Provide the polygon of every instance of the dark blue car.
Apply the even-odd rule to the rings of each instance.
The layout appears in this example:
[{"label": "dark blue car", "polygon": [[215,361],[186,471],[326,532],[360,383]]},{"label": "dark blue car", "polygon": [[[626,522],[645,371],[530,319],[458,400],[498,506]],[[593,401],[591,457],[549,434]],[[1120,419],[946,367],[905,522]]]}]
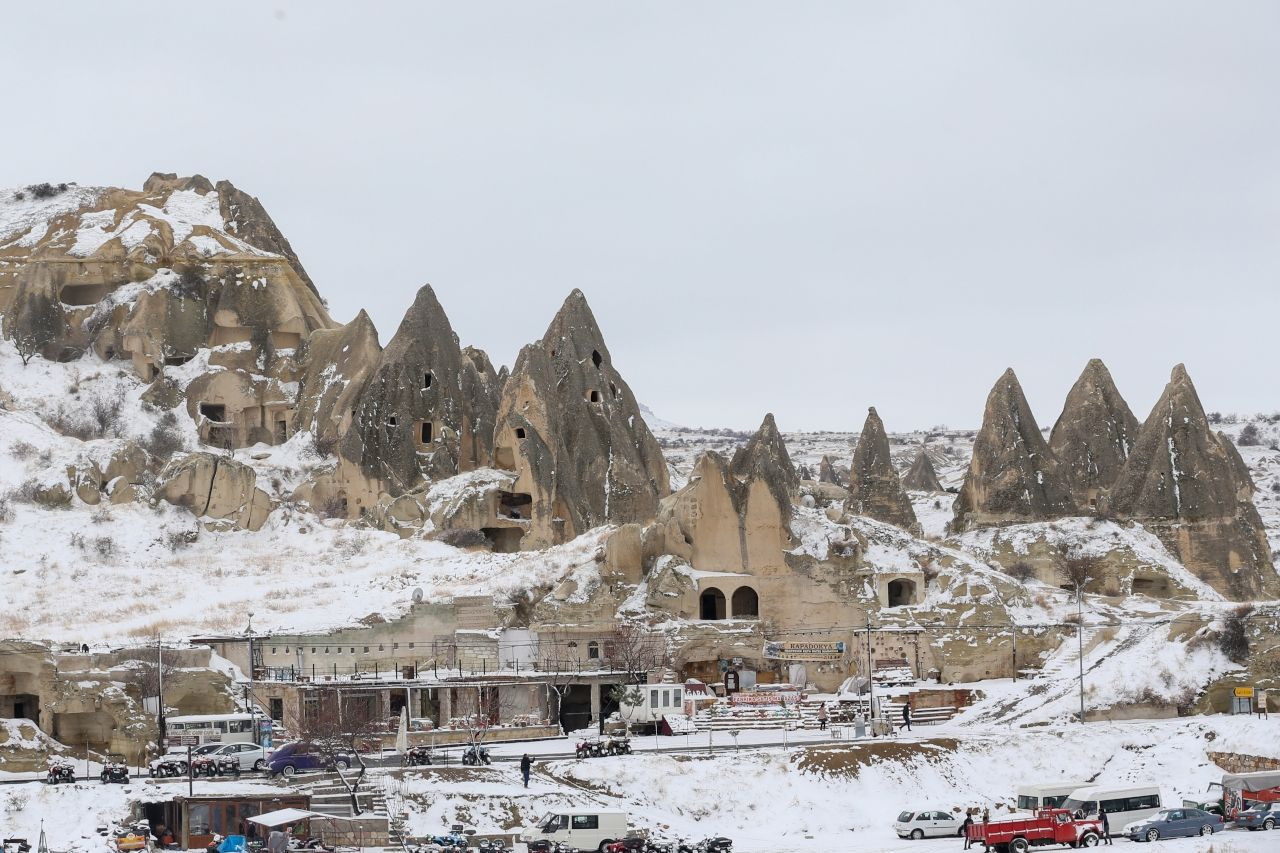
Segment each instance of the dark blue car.
[{"label": "dark blue car", "polygon": [[1221,817],[1196,808],[1185,807],[1164,809],[1145,819],[1131,824],[1126,828],[1128,837],[1133,841],[1154,841],[1164,838],[1210,835],[1223,827]]},{"label": "dark blue car", "polygon": [[268,760],[267,769],[273,775],[291,776],[298,772],[328,770],[334,769],[345,770],[353,763],[353,757],[340,753],[331,760],[318,752],[308,744],[300,742],[291,742],[280,747],[273,752]]}]

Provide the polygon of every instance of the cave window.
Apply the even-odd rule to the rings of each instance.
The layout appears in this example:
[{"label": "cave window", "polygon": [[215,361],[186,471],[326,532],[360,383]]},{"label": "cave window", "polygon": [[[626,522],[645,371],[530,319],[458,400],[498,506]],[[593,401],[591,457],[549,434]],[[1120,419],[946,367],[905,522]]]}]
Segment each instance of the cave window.
[{"label": "cave window", "polygon": [[285,443],[288,438],[288,425],[286,420],[277,420],[275,427],[275,438],[277,443]]},{"label": "cave window", "polygon": [[532,517],[531,513],[532,499],[530,493],[518,493],[502,491],[499,494],[499,515],[505,517],[518,520],[526,520]]},{"label": "cave window", "polygon": [[515,434],[518,439],[524,439],[526,436],[526,430],[522,427],[517,427],[515,430]]},{"label": "cave window", "polygon": [[226,422],[226,406],[223,404],[219,404],[204,402],[199,403],[199,413],[209,421],[218,422]]},{"label": "cave window", "polygon": [[889,582],[887,590],[889,607],[907,606],[915,603],[916,593],[916,584],[912,581],[904,579],[896,579]]},{"label": "cave window", "polygon": [[602,357],[598,350],[593,350],[592,353],[591,358],[594,365],[597,369],[600,369],[602,364]]},{"label": "cave window", "polygon": [[432,422],[426,421],[421,424],[420,439],[422,444],[429,444],[433,442],[434,438]]},{"label": "cave window", "polygon": [[727,619],[726,599],[722,591],[714,587],[710,587],[700,595],[700,619],[710,621]]},{"label": "cave window", "polygon": [[601,398],[600,397],[600,392],[596,389],[591,389],[588,393],[588,401],[592,403],[599,403]]},{"label": "cave window", "polygon": [[609,386],[613,397],[616,399],[620,398],[620,394],[619,390],[615,384],[611,382]]},{"label": "cave window", "polygon": [[398,420],[396,416],[392,415],[387,418],[386,423],[386,427],[396,427],[398,424]]},{"label": "cave window", "polygon": [[748,586],[744,586],[737,589],[732,596],[732,617],[736,619],[755,619],[759,617],[759,602],[758,595],[755,590]]},{"label": "cave window", "polygon": [[424,374],[423,383],[423,391],[432,388],[433,374],[429,371]]}]

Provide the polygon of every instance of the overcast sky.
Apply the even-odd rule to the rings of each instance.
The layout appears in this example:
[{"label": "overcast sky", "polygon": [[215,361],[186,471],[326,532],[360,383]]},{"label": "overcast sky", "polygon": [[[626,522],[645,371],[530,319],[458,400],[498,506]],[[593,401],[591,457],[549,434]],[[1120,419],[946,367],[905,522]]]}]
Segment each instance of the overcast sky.
[{"label": "overcast sky", "polygon": [[658,415],[686,425],[752,427],[770,410],[784,429],[857,429],[873,404],[892,430],[941,424],[977,426],[988,389],[1007,365],[1016,369],[1042,426],[1051,423],[1088,357],[1102,356],[1141,419],[1178,361],[1186,362],[1207,408],[1250,412],[1280,408],[1275,356],[1280,320],[1280,7],[1278,2],[876,3],[118,3],[24,3],[5,6],[0,69],[7,84],[0,147],[0,186],[63,180],[138,188],[152,170],[228,178],[263,201],[342,322],[366,307],[386,343],[421,283],[433,284],[460,337],[509,365],[521,345],[539,337],[567,292],[580,286],[594,308],[618,369]]}]

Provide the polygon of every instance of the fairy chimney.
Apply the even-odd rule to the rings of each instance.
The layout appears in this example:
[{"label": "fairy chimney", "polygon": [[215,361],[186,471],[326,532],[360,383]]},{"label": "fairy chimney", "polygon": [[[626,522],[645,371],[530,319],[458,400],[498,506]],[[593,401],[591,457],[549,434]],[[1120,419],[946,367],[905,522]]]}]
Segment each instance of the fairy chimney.
[{"label": "fairy chimney", "polygon": [[1067,396],[1062,412],[1051,431],[1049,447],[1070,487],[1076,504],[1081,508],[1096,507],[1119,475],[1137,439],[1139,423],[1118,391],[1107,368],[1101,359],[1090,360]]},{"label": "fairy chimney", "polygon": [[902,482],[904,487],[909,490],[933,492],[942,492],[943,488],[938,479],[932,462],[925,447],[921,446]]},{"label": "fairy chimney", "polygon": [[595,526],[609,522],[642,522],[652,520],[669,488],[666,463],[629,387],[615,367],[584,294],[575,289],[565,301],[540,341],[523,347],[509,376],[503,382],[494,440],[495,466],[518,474],[507,502],[529,524],[519,547],[526,549],[564,542]]},{"label": "fairy chimney", "polygon": [[953,505],[954,516],[951,527],[955,532],[985,526],[1046,520],[1072,514],[1074,507],[1066,481],[1036,422],[1013,370],[1009,368],[998,380],[987,398],[983,422],[975,440],[971,461],[962,488]]},{"label": "fairy chimney", "polygon": [[849,477],[849,497],[845,505],[849,512],[892,524],[904,529],[919,531],[919,526],[910,501],[903,489],[892,461],[887,433],[875,407],[870,407],[854,455]]},{"label": "fairy chimney", "polygon": [[1136,520],[1155,533],[1189,570],[1223,594],[1236,599],[1257,599],[1275,594],[1277,583],[1265,529],[1252,500],[1254,485],[1237,452],[1224,435],[1212,432],[1195,388],[1183,365],[1174,367],[1168,385],[1142,425],[1134,446],[1110,493],[1111,510],[1119,517]]}]

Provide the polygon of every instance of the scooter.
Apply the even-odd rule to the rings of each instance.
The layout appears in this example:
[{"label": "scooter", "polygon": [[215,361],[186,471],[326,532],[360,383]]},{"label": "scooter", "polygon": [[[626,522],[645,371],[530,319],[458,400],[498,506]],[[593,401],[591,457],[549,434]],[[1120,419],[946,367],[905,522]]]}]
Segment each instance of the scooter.
[{"label": "scooter", "polygon": [[48,784],[54,785],[62,783],[73,783],[76,781],[74,764],[65,762],[58,762],[51,765],[48,769],[45,782]]},{"label": "scooter", "polygon": [[470,745],[462,754],[461,761],[463,765],[472,766],[477,766],[481,764],[488,765],[491,763],[490,755],[488,749],[477,745]]}]

